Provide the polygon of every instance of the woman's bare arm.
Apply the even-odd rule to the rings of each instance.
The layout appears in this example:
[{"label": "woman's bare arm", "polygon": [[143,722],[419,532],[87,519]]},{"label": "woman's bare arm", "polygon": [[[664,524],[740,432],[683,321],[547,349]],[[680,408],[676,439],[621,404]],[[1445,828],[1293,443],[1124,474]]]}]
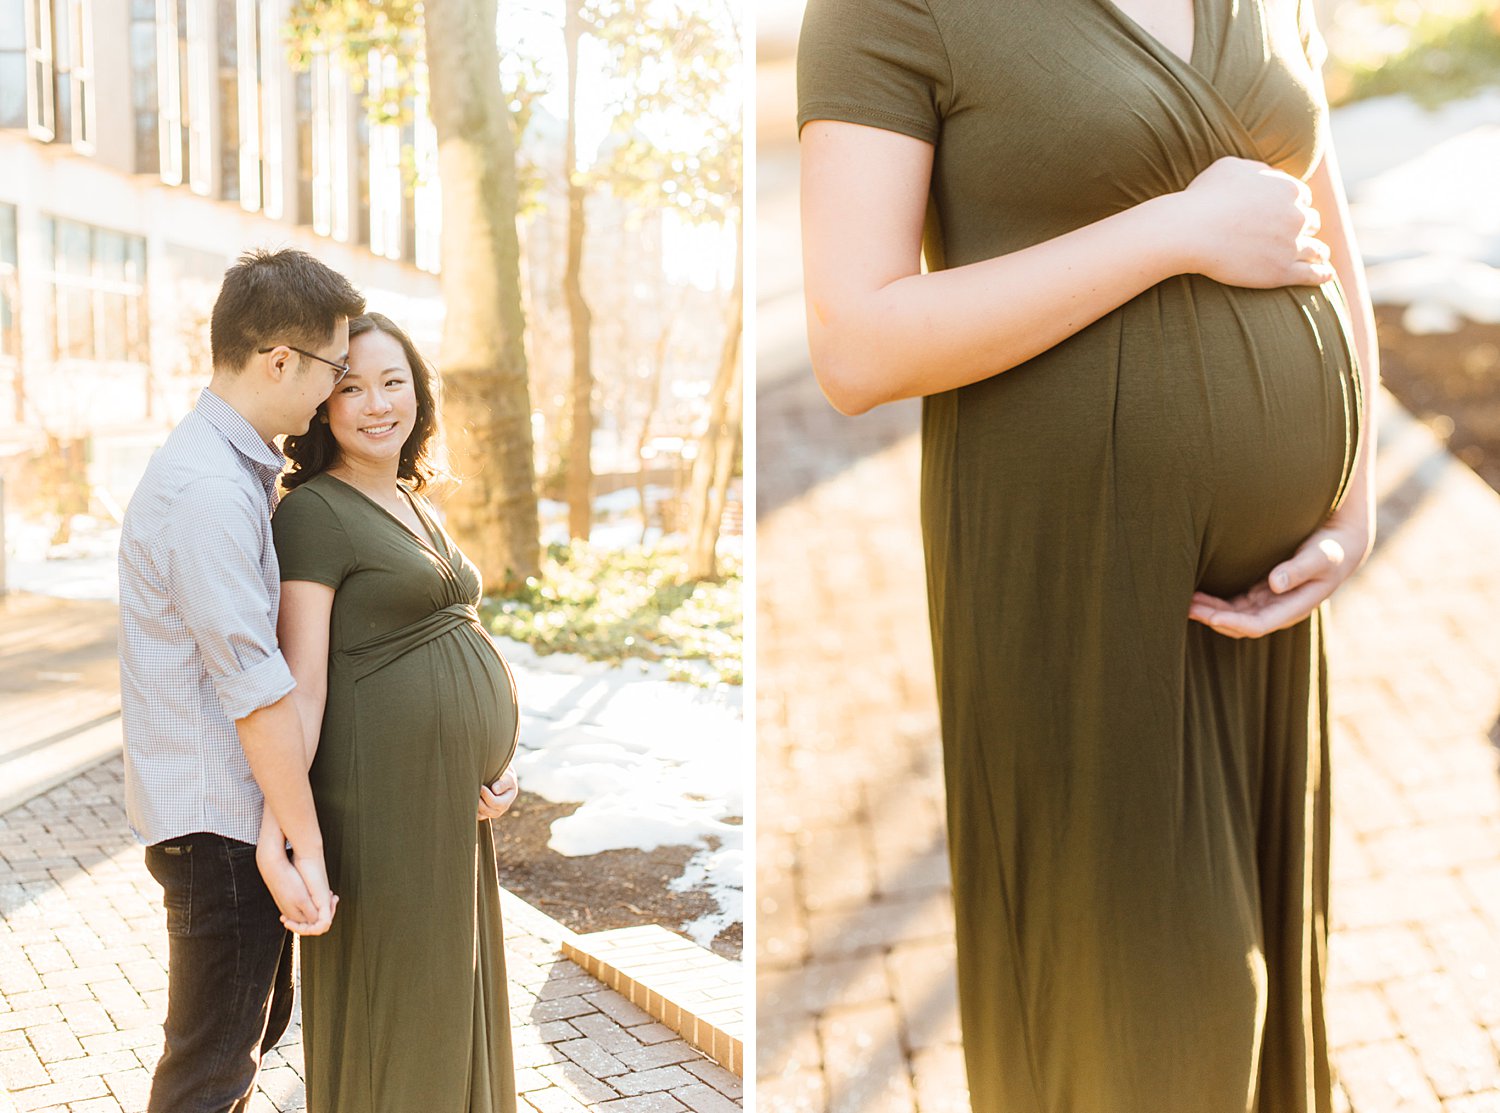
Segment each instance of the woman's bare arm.
[{"label": "woman's bare arm", "polygon": [[990,260],[929,274],[920,272],[920,249],[934,150],[927,142],[879,129],[835,121],[812,121],[802,129],[802,223],[809,340],[814,370],[828,399],[844,413],[861,413],[883,402],[940,392],[987,378],[1047,350],[1140,293],[1176,273],[1200,272],[1230,284],[1261,287],[1319,283],[1331,276],[1306,187],[1287,175],[1248,160],[1222,158],[1180,193],[1165,195],[1049,241]]},{"label": "woman's bare arm", "polygon": [[310,767],[317,750],[326,700],[327,670],[334,589],[319,583],[308,581],[288,581],[283,583],[277,628],[278,643],[297,684],[293,696],[303,727],[306,763]]},{"label": "woman's bare arm", "polygon": [[[308,581],[287,581],[282,584],[277,630],[279,646],[297,685],[290,696],[304,731],[304,771],[310,767],[318,746],[326,700],[329,633],[334,590],[328,586]],[[284,835],[269,808],[264,811],[257,853],[258,866],[282,913],[283,924],[300,934],[321,934],[331,924],[332,908],[327,919],[307,918],[300,888],[302,881],[293,861],[286,858]]]}]

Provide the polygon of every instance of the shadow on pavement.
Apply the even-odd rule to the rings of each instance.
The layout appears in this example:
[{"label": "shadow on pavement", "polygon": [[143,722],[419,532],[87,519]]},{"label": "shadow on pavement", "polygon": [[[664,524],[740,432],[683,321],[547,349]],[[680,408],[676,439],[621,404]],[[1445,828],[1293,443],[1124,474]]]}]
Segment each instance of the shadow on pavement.
[{"label": "shadow on pavement", "polygon": [[838,477],[863,458],[875,455],[919,430],[920,403],[914,400],[883,405],[855,419],[836,412],[823,396],[810,369],[801,373],[783,377],[757,390],[758,459],[757,520],[764,519],[812,489]]}]

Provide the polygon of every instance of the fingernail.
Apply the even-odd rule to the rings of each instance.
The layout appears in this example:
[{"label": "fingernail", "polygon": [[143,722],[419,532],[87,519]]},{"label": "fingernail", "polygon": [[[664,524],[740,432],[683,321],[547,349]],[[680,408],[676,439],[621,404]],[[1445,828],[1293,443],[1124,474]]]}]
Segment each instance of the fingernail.
[{"label": "fingernail", "polygon": [[1272,577],[1271,586],[1278,591],[1285,589],[1287,582],[1287,576],[1283,573],[1277,573]]}]

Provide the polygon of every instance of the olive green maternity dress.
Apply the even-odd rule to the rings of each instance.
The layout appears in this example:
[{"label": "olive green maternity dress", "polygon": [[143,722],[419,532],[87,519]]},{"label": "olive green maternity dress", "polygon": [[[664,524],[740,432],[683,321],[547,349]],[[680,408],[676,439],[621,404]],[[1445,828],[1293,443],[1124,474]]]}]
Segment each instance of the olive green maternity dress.
[{"label": "olive green maternity dress", "polygon": [[283,581],[307,580],[334,587],[326,711],[311,777],[332,888],[341,899],[329,933],[300,940],[308,1113],[513,1113],[516,1108],[496,861],[489,823],[476,820],[480,786],[500,776],[514,752],[518,712],[509,671],[477,620],[480,576],[418,498],[415,502],[427,536],[419,536],[360,491],[325,473],[287,494],[272,522]]},{"label": "olive green maternity dress", "polygon": [[[944,745],[963,1033],[973,1107],[982,1113],[1326,1113],[1330,1105],[1323,1000],[1329,871],[1328,723],[1321,614],[1261,640],[1230,640],[1186,619],[1194,589],[1230,596],[1260,579],[1327,518],[1348,482],[1360,433],[1360,387],[1338,286],[1249,291],[1188,274],[1165,281],[1028,363],[923,403],[922,522]],[[902,133],[936,144],[924,248],[931,269],[971,264],[1046,240],[1187,184],[1221,155],[1258,159],[1304,177],[1318,162],[1327,120],[1315,67],[1321,43],[1295,0],[1198,0],[1191,60],[1174,55],[1107,0],[809,0],[799,54],[799,120],[839,120]]]}]

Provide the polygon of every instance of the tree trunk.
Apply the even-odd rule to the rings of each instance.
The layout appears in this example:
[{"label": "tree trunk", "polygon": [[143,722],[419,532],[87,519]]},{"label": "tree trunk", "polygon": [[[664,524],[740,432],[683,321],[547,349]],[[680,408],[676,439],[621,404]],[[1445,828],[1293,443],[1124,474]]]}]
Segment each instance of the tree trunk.
[{"label": "tree trunk", "polygon": [[582,33],[581,0],[566,0],[564,33],[568,74],[568,115],[565,134],[564,167],[567,183],[568,211],[567,257],[563,280],[572,329],[574,363],[570,428],[570,445],[566,464],[569,537],[588,540],[592,519],[592,476],[591,453],[594,426],[592,404],[594,384],[591,363],[591,312],[582,290],[583,245],[585,230],[585,194],[577,167],[576,132],[579,41]]},{"label": "tree trunk", "polygon": [[446,308],[442,355],[444,420],[451,466],[463,483],[445,505],[449,527],[494,591],[539,573],[539,537],[527,368],[523,344],[524,320],[520,297],[515,141],[500,83],[495,0],[425,0],[424,23],[432,118],[437,132],[442,198],[442,294]]},{"label": "tree trunk", "polygon": [[687,574],[690,579],[713,579],[717,577],[716,545],[740,437],[742,399],[740,349],[743,320],[743,280],[741,262],[743,247],[743,226],[737,219],[737,249],[735,263],[735,279],[727,329],[719,367],[709,398],[710,417],[694,463],[688,506],[689,541]]}]

